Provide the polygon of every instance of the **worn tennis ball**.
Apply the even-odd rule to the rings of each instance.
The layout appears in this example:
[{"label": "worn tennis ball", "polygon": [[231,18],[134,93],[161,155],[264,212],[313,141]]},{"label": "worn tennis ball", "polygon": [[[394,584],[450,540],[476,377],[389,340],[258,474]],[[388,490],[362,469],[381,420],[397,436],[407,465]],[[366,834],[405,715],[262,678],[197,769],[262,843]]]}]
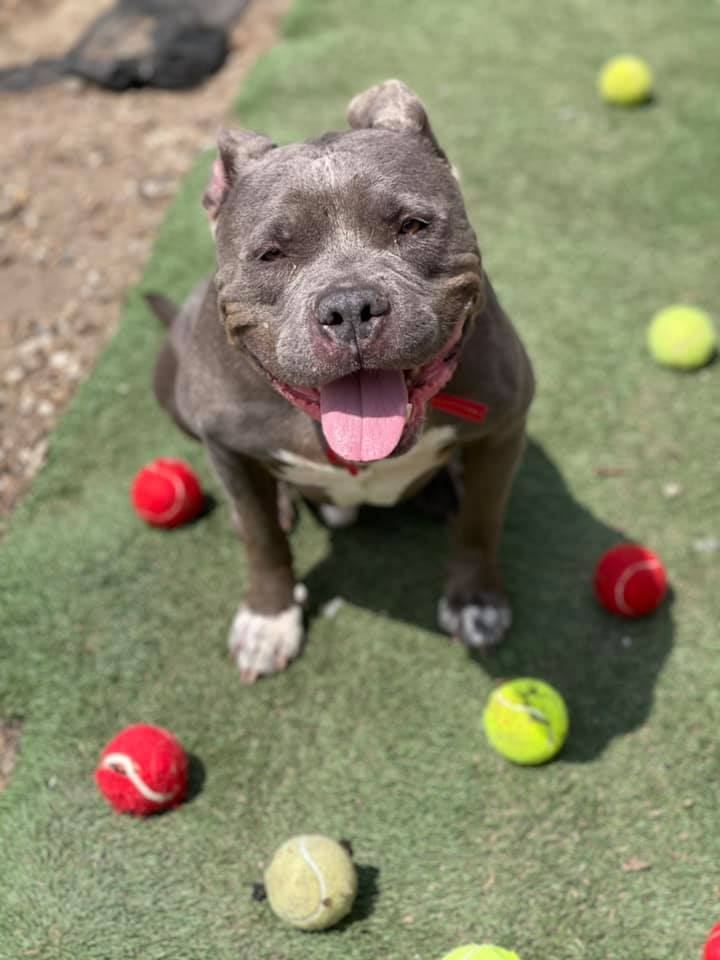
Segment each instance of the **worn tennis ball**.
[{"label": "worn tennis ball", "polygon": [[204,504],[204,496],[198,479],[190,465],[181,460],[166,458],[159,458],[147,464],[135,475],[131,489],[131,500],[137,514],[149,524],[157,527],[170,528],[177,527],[194,519],[202,512]]},{"label": "worn tennis ball", "polygon": [[187,793],[189,770],[188,759],[181,744],[171,732],[161,727],[139,723],[125,728],[108,743],[102,752],[95,774],[96,784],[107,801],[117,812],[145,816],[163,811],[182,803]]},{"label": "worn tennis ball", "polygon": [[442,960],[520,960],[519,956],[514,952],[489,944],[470,944],[456,948],[444,956]]},{"label": "worn tennis ball", "polygon": [[600,558],[595,569],[593,583],[597,599],[610,612],[627,617],[635,618],[651,613],[659,607],[667,592],[668,583],[665,568],[658,555],[642,545],[622,543],[607,550]]},{"label": "worn tennis ball", "polygon": [[703,955],[703,960],[720,960],[720,923],[716,923],[713,927],[708,935],[704,946]]},{"label": "worn tennis ball", "polygon": [[598,77],[598,89],[603,99],[610,104],[628,106],[640,104],[649,100],[652,94],[653,80],[651,71],[647,63],[639,57],[628,55],[622,55],[611,58],[602,68]]},{"label": "worn tennis ball", "polygon": [[661,365],[687,370],[699,368],[711,360],[717,349],[717,338],[711,318],[705,311],[695,307],[683,305],[673,305],[659,311],[652,319],[647,330],[647,344],[652,357]]},{"label": "worn tennis ball", "polygon": [[568,713],[563,697],[552,687],[543,681],[531,678],[521,678],[505,682],[490,694],[483,716],[483,723],[487,738],[493,748],[508,759],[521,765],[537,765],[548,761],[560,751],[567,736],[569,725]]},{"label": "worn tennis ball", "polygon": [[350,855],[341,844],[323,835],[301,835],[289,839],[278,848],[264,874],[264,883],[270,906],[278,917],[295,927],[305,930],[322,930],[334,925],[350,912],[357,892],[357,875]]}]

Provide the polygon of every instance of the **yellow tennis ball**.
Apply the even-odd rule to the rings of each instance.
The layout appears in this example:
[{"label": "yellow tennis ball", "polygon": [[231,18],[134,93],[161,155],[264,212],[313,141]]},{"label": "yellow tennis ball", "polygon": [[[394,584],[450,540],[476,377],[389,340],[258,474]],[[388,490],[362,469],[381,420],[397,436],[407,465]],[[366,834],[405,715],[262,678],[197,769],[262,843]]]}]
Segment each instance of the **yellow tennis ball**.
[{"label": "yellow tennis ball", "polygon": [[513,762],[524,765],[536,765],[548,761],[560,751],[567,736],[569,725],[567,708],[561,695],[548,684],[540,680],[529,678],[520,678],[504,683],[493,691],[488,700],[483,716],[483,722],[487,738],[493,748]]},{"label": "yellow tennis ball", "polygon": [[703,366],[711,360],[717,349],[717,339],[711,318],[706,312],[696,307],[681,305],[672,305],[658,312],[652,319],[647,330],[647,344],[652,357],[661,365],[683,369],[693,369]]},{"label": "yellow tennis ball", "polygon": [[653,79],[651,71],[647,63],[639,57],[627,55],[613,57],[603,66],[598,77],[598,87],[600,94],[606,102],[619,105],[635,105],[645,102],[651,97],[653,85]]},{"label": "yellow tennis ball", "polygon": [[481,945],[473,944],[463,946],[459,947],[446,954],[443,960],[520,960],[519,956],[515,953],[493,945],[485,944]]},{"label": "yellow tennis ball", "polygon": [[296,927],[305,930],[321,930],[334,925],[351,910],[357,891],[357,875],[351,858],[345,848],[335,841],[322,835],[301,835],[289,839],[277,849],[264,875],[264,883],[270,906],[278,917]]}]

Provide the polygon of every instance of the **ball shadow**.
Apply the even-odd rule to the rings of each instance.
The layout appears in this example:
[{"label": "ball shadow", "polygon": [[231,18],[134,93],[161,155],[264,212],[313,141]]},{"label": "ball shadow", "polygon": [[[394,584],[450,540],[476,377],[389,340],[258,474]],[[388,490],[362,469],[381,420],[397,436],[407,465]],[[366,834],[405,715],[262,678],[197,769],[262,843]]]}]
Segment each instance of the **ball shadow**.
[{"label": "ball shadow", "polygon": [[[573,497],[556,466],[537,443],[531,440],[515,482],[508,510],[500,562],[514,613],[514,625],[503,646],[491,655],[469,659],[492,678],[532,675],[554,684],[566,697],[572,721],[571,735],[561,758],[566,762],[587,762],[599,755],[614,738],[640,726],[650,714],[657,678],[673,646],[672,593],[655,615],[635,620],[623,620],[603,611],[596,602],[591,589],[592,572],[600,553],[621,540],[633,540],[632,533],[615,529],[595,517]],[[420,516],[407,504],[391,510],[365,509],[356,527],[332,532],[330,553],[304,578],[312,600],[311,614],[337,594],[350,602],[435,632],[435,607],[442,588],[449,543],[447,527]]]},{"label": "ball shadow", "polygon": [[379,894],[379,887],[378,880],[380,872],[379,868],[371,865],[355,863],[358,882],[358,888],[356,897],[351,912],[334,928],[338,932],[342,932],[351,927],[358,922],[369,918],[375,909],[375,904]]},{"label": "ball shadow", "polygon": [[193,802],[203,791],[207,777],[206,769],[204,764],[200,758],[194,753],[188,753],[188,788],[185,803],[188,804]]}]

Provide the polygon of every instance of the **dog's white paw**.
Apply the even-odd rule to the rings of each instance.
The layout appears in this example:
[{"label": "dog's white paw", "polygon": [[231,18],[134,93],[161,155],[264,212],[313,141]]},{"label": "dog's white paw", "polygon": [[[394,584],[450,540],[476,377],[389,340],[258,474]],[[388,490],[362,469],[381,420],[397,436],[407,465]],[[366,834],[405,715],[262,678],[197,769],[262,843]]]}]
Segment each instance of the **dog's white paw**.
[{"label": "dog's white paw", "polygon": [[252,684],[259,677],[273,674],[284,669],[300,652],[303,636],[302,611],[300,605],[295,604],[275,615],[260,614],[243,605],[239,609],[233,621],[228,639],[230,654],[238,669],[243,683]]},{"label": "dog's white paw", "polygon": [[506,601],[498,594],[488,592],[477,595],[475,602],[461,606],[451,605],[445,596],[438,603],[438,624],[442,630],[459,638],[468,648],[479,651],[487,651],[500,644],[512,622],[512,613]]}]

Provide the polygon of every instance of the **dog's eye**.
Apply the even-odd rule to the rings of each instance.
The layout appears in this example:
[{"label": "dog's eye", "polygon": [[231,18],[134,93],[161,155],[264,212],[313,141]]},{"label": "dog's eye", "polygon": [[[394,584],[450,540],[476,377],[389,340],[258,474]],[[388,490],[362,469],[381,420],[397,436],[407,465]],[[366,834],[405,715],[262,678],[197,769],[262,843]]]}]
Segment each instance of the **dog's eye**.
[{"label": "dog's eye", "polygon": [[400,227],[399,234],[414,235],[425,229],[429,226],[428,222],[422,220],[417,218],[407,218],[402,223]]},{"label": "dog's eye", "polygon": [[260,255],[259,260],[266,262],[271,262],[283,258],[285,255],[281,249],[277,247],[270,247]]}]

